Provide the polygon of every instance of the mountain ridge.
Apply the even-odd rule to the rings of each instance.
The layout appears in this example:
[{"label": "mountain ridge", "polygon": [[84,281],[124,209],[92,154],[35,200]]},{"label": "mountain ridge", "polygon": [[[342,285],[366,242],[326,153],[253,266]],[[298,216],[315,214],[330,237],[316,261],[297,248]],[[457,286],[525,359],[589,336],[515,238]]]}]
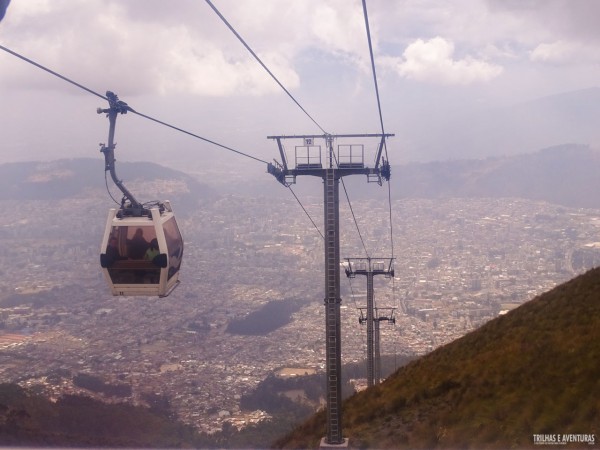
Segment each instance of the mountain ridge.
[{"label": "mountain ridge", "polygon": [[[466,159],[404,164],[392,167],[391,185],[393,198],[522,198],[573,207],[600,208],[600,197],[594,194],[600,191],[600,151],[581,144],[565,144],[542,149],[533,153],[483,159]],[[104,190],[104,162],[90,157],[46,162],[7,163],[0,166],[0,200],[55,200],[75,196],[92,189]],[[149,162],[119,162],[118,172],[128,187],[134,185],[133,194],[164,188],[158,181],[163,180],[178,181],[178,186],[172,186],[175,197],[182,196],[186,205],[193,206],[199,198],[213,198],[221,194],[218,188],[201,182],[186,173]],[[246,181],[235,186],[236,191],[242,188],[246,194],[253,196],[283,197],[287,195],[284,189],[274,189],[275,181],[265,174],[264,178]],[[366,199],[379,195],[372,186],[366,186],[362,177],[347,177],[346,184],[351,198]],[[295,187],[300,195],[322,195],[320,186],[316,183],[300,183]],[[157,192],[161,199],[165,198],[163,192]]]},{"label": "mountain ridge", "polygon": [[[430,162],[413,162],[392,166],[390,183],[392,200],[402,199],[487,198],[520,198],[551,203],[567,207],[600,208],[600,197],[594,194],[600,190],[600,150],[581,144],[564,144],[544,148],[532,153],[490,157],[483,159],[454,159]],[[387,198],[387,189],[383,189],[375,183],[365,183],[363,176],[344,176],[344,182],[351,199],[369,200]],[[289,195],[284,189],[274,189],[274,179],[270,177],[244,183],[244,192],[251,195],[283,198]],[[300,198],[323,196],[320,183],[298,182],[293,188]]]},{"label": "mountain ridge", "polygon": [[[104,174],[105,176],[104,164],[102,160],[90,158],[72,158],[41,162],[37,161],[8,163],[0,165],[0,199],[29,200],[56,200],[80,194],[82,190],[96,188],[105,189]],[[118,164],[117,173],[125,176],[125,181],[129,182],[171,179],[181,180],[201,192],[209,192],[208,187],[199,182],[189,175],[182,172],[149,162],[123,162]]]},{"label": "mountain ridge", "polygon": [[[0,201],[32,201],[55,202],[83,197],[90,202],[106,201],[109,205],[112,197],[114,201],[111,207],[117,207],[123,195],[110,179],[109,173],[104,170],[104,162],[98,159],[88,158],[74,158],[40,162],[22,162],[0,164]],[[196,209],[200,201],[215,199],[216,193],[212,188],[186,173],[148,162],[120,162],[116,173],[140,203],[170,200],[176,213],[185,219],[189,211]]]},{"label": "mountain ridge", "polygon": [[544,201],[565,206],[599,208],[600,202],[593,193],[600,189],[600,180],[597,175],[600,168],[600,152],[584,145],[567,144],[542,149],[537,152],[514,156],[489,158],[484,160],[452,160],[444,162],[420,163],[409,164],[392,168],[391,187],[396,196],[402,198],[436,198],[469,197],[484,198],[513,197]]}]

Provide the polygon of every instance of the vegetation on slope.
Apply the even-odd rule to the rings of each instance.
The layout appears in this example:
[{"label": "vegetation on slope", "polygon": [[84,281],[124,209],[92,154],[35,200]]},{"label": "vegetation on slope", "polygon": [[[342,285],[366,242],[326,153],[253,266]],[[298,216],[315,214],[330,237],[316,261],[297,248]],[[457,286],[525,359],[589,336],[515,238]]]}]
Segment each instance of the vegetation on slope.
[{"label": "vegetation on slope", "polygon": [[136,407],[125,404],[108,404],[86,397],[68,395],[61,398],[55,403],[39,395],[34,394],[14,384],[0,384],[0,446],[24,446],[47,447],[65,446],[74,447],[141,447],[168,448],[196,446],[199,442],[199,436],[189,427],[171,420],[147,408]]},{"label": "vegetation on slope", "polygon": [[[353,448],[516,448],[533,447],[533,434],[594,434],[597,444],[600,433],[600,268],[596,268],[542,295],[505,315],[487,323],[479,329],[401,368],[381,385],[353,396],[343,405],[343,431]],[[316,448],[321,437],[325,436],[325,417],[321,412],[274,445],[289,448]],[[586,442],[575,445],[590,447]]]}]

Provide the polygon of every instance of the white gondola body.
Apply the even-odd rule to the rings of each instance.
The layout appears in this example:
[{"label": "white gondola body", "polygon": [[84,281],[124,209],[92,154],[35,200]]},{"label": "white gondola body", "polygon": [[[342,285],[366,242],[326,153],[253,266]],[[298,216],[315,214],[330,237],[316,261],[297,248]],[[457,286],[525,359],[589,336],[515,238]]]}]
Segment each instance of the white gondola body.
[{"label": "white gondola body", "polygon": [[[179,273],[183,252],[183,241],[169,203],[165,201],[165,210],[161,213],[158,208],[150,209],[150,217],[118,217],[118,209],[110,209],[101,246],[101,265],[103,273],[113,295],[118,296],[154,296],[165,297],[179,284]],[[158,247],[157,251],[147,252],[153,239]]]}]

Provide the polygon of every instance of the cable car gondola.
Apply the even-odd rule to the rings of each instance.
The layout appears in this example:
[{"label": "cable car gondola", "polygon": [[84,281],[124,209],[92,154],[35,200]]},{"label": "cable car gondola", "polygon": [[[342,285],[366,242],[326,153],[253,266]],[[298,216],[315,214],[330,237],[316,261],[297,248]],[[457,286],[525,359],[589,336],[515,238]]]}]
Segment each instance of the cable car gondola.
[{"label": "cable car gondola", "polygon": [[149,209],[148,216],[132,217],[123,217],[121,210],[114,209],[110,210],[102,243],[103,252],[100,257],[101,265],[106,279],[110,286],[113,295],[125,295],[166,296],[175,288],[179,281],[179,272],[183,250],[182,238],[169,202],[165,202]]},{"label": "cable car gondola", "polygon": [[110,125],[108,145],[101,148],[105,156],[105,171],[110,171],[112,179],[124,195],[119,209],[110,209],[101,245],[100,264],[106,280],[114,296],[153,296],[166,297],[179,284],[179,273],[183,252],[183,241],[169,201],[148,204],[140,204],[118,179],[115,172],[114,143],[114,134],[117,114],[124,114],[131,109],[111,92],[107,92],[110,109],[98,109],[98,113],[107,113]]}]

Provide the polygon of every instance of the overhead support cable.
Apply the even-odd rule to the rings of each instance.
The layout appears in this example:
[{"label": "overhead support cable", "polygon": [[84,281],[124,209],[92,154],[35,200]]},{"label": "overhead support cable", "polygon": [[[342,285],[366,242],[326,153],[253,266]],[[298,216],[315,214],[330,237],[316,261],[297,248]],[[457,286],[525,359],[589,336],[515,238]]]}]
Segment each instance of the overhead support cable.
[{"label": "overhead support cable", "polygon": [[[356,298],[357,295],[355,293],[352,282],[352,278],[348,277],[345,277],[348,281],[351,293],[351,297],[353,300],[355,309],[359,311],[361,309],[358,305]],[[366,339],[364,334],[362,333],[358,333],[361,337],[362,348],[364,348],[365,352],[365,358],[366,356]],[[359,327],[363,324],[362,323],[359,318],[358,323]]]},{"label": "overhead support cable", "polygon": [[[165,122],[139,112],[127,105],[127,111],[128,111],[139,116],[175,130],[206,142],[251,159],[268,165],[269,163],[264,160],[216,142],[180,128]],[[32,60],[1,45],[0,44],[0,49],[5,51],[65,81],[79,88],[103,99],[108,101],[108,97],[100,94],[87,87],[68,78]]]},{"label": "overhead support cable", "polygon": [[[383,118],[376,71],[369,24],[366,0],[362,0],[364,17],[370,57],[375,90],[382,135],[385,135]],[[394,258],[394,246],[393,235],[391,190],[389,177],[387,181],[388,185],[388,203],[389,209],[390,231],[391,253],[391,257]],[[386,141],[384,136],[382,143],[385,150],[385,156],[389,164],[389,160]],[[380,147],[377,157],[375,166],[379,166],[379,160],[381,153],[381,149]]]},{"label": "overhead support cable", "polygon": [[0,49],[17,57],[55,76],[88,92],[105,100],[109,100],[107,97],[92,90],[64,76],[54,71],[39,64],[32,60],[9,49],[1,45],[0,44]]},{"label": "overhead support cable", "polygon": [[391,185],[389,180],[387,181],[388,189],[388,208],[389,212],[390,234],[391,256],[393,259],[394,257],[394,249],[393,228],[392,210],[391,189]]},{"label": "overhead support cable", "polygon": [[[366,0],[362,0],[365,23],[368,43],[373,76],[376,95],[382,135],[385,135],[381,104],[376,73],[372,43],[369,24]],[[379,152],[376,160],[375,167],[378,167],[379,165],[380,152]],[[387,151],[387,146],[384,138],[384,145],[386,156],[389,162]]]},{"label": "overhead support cable", "polygon": [[361,232],[350,200],[345,184],[343,178],[340,178],[341,182],[349,207],[352,216],[356,229],[364,250],[367,257],[370,257],[369,253],[367,249]]},{"label": "overhead support cable", "polygon": [[[340,177],[340,179],[349,207],[356,229],[360,240],[364,250],[367,257],[370,257],[369,253],[367,249],[359,226],[350,200],[349,195],[344,182],[343,177]],[[339,168],[339,162],[333,151],[330,152],[335,161],[335,163]]]},{"label": "overhead support cable", "polygon": [[[367,257],[370,257],[369,253],[367,249],[359,226],[350,200],[349,195],[344,182],[343,177],[339,177],[347,200],[352,217],[358,234],[360,240],[364,250]],[[339,162],[333,151],[331,151],[331,154],[334,159],[337,166],[339,166]]]},{"label": "overhead support cable", "polygon": [[270,164],[264,160],[243,152],[224,145],[216,142],[180,128],[157,119],[151,117],[131,109],[131,112],[142,117],[155,122],[162,125],[196,138],[240,155],[265,164]]},{"label": "overhead support cable", "polygon": [[205,0],[208,4],[231,31],[245,47],[257,61],[267,72],[284,91],[319,129],[325,134],[328,134],[316,121],[300,104],[292,95],[282,84],[277,78],[267,67],[258,56],[250,47],[245,41],[227,20],[219,11],[213,4],[210,0]]},{"label": "overhead support cable", "polygon": [[292,189],[291,186],[287,186],[289,190],[292,194],[307,216],[310,220],[314,227],[320,235],[323,240],[325,238],[324,237],[322,233],[310,215]]}]

